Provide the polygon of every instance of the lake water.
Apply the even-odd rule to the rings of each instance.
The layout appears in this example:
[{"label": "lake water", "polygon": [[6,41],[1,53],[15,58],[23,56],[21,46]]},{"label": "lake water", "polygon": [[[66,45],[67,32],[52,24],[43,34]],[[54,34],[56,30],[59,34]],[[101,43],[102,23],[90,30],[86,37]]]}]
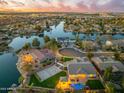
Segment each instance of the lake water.
[{"label": "lake water", "polygon": [[[16,63],[18,59],[15,53],[6,53],[1,55],[0,56],[0,88],[7,88],[11,86],[13,84],[18,84],[18,79],[20,75],[16,67]],[[5,91],[1,93],[7,93]]]},{"label": "lake water", "polygon": [[[64,31],[63,26],[64,26],[64,22],[62,22],[57,26],[51,26],[52,30],[50,31],[44,31],[42,34],[45,36],[46,35],[52,38],[65,37],[69,37],[69,39],[75,39],[78,34],[80,36],[78,37],[82,40],[93,40],[93,41],[97,39],[97,36],[100,34],[96,33],[90,34],[89,35],[87,34],[72,32],[70,32]],[[41,45],[39,46],[43,46],[44,45],[44,41],[43,37],[35,36],[35,34],[33,34],[33,35],[27,38],[26,37],[26,36],[21,37],[17,37],[13,39],[11,43],[8,45],[13,48],[14,48],[15,51],[21,49],[24,45],[24,44],[28,42],[28,43],[32,43],[32,41],[35,37],[36,38],[40,41]],[[112,38],[115,39],[124,39],[124,35],[120,34],[115,34],[117,35],[113,35]],[[107,39],[103,38],[101,38],[102,41],[103,39],[103,41]]]},{"label": "lake water", "polygon": [[40,41],[40,46],[44,45],[44,41],[43,38],[36,36],[32,36],[27,38],[26,36],[22,37],[18,37],[14,38],[10,44],[8,45],[11,47],[16,51],[22,48],[25,44],[26,43],[32,43],[33,39],[36,38]]},{"label": "lake water", "polygon": [[[10,87],[13,83],[18,84],[18,79],[20,75],[16,67],[16,63],[18,59],[15,53],[14,54],[12,53],[5,53],[2,55],[0,55],[0,87]],[[75,39],[77,34],[76,32],[65,32],[63,28],[64,22],[62,22],[57,26],[51,26],[52,30],[50,31],[45,31],[42,33],[45,37],[45,35],[52,37],[50,38],[65,37],[69,37],[71,39]],[[14,50],[15,51],[19,50],[20,49],[24,46],[24,44],[28,42],[31,43],[33,42],[31,41],[35,38],[37,38],[40,42],[41,43],[40,46],[43,46],[44,44],[44,42],[43,37],[40,37],[38,36],[33,35],[27,38],[26,36],[21,37],[17,37],[12,40],[12,41],[8,46],[12,47]],[[85,40],[96,40],[98,34],[96,33],[95,33],[91,35],[87,35],[82,33],[78,33],[78,34],[80,38],[80,39]],[[112,36],[113,39],[124,39],[124,35],[117,34],[117,35]]]}]

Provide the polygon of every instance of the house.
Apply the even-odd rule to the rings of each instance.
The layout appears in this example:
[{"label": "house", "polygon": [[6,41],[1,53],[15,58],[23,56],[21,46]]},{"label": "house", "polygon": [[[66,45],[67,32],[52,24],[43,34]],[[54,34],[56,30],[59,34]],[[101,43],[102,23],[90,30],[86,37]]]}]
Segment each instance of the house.
[{"label": "house", "polygon": [[101,57],[96,57],[92,58],[92,61],[96,67],[101,76],[103,77],[104,73],[104,71],[108,68],[112,67],[111,80],[111,81],[115,86],[117,90],[121,90],[122,89],[121,86],[122,82],[121,84],[124,73],[124,65],[120,62],[113,59],[109,57],[105,57],[103,56]]},{"label": "house", "polygon": [[60,77],[60,79],[56,87],[59,89],[64,89],[62,90],[67,91],[71,89],[70,86],[70,82],[69,82],[67,77]]},{"label": "house", "polygon": [[91,63],[89,62],[78,62],[76,63],[68,64],[67,69],[68,74],[67,77],[61,77],[57,85],[57,89],[58,88],[62,89],[66,91],[67,90],[79,90],[84,88],[86,83],[89,79],[97,79],[97,73],[95,69]]},{"label": "house", "polygon": [[112,67],[113,68],[113,72],[116,72],[114,73],[119,72],[120,72],[124,73],[124,65],[120,62],[113,59],[109,57],[100,56],[102,57],[94,57],[91,59],[94,64],[99,72],[102,74],[104,73],[102,72],[104,72],[106,68]]},{"label": "house", "polygon": [[112,42],[114,46],[116,46],[120,48],[124,48],[124,40],[113,40]]},{"label": "house", "polygon": [[52,53],[53,52],[47,49],[40,49],[42,50],[35,49],[31,49],[30,52],[37,61],[42,62],[46,60],[50,60],[55,58],[54,54]]},{"label": "house", "polygon": [[32,68],[35,70],[41,68],[43,66],[44,67],[49,65],[54,62],[55,56],[54,55],[50,50],[46,49],[40,49],[42,50],[35,49],[31,49],[27,51],[21,51],[18,56],[19,56],[18,63],[18,64],[21,69],[24,65],[28,64],[32,64],[34,66]]},{"label": "house", "polygon": [[68,79],[69,79],[71,83],[84,83],[84,85],[86,81],[91,78],[96,78],[97,76],[96,70],[95,69],[92,64],[87,62],[86,63],[82,62],[84,63],[81,62],[79,63],[73,64],[69,64],[68,67]]}]

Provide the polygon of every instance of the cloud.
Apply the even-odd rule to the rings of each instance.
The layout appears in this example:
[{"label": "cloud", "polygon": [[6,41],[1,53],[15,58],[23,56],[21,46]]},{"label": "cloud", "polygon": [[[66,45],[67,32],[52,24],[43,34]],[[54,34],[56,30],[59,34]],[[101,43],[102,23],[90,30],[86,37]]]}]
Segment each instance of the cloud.
[{"label": "cloud", "polygon": [[31,9],[35,11],[35,10],[42,11],[42,10],[45,11],[45,10],[48,11],[55,11],[76,12],[87,12],[104,11],[112,11],[116,12],[120,11],[124,11],[124,0],[0,0],[0,6],[4,7],[2,8],[14,9],[12,10],[17,10],[21,9],[22,10],[24,9],[31,10]]},{"label": "cloud", "polygon": [[9,4],[5,1],[0,1],[0,6],[8,5]]},{"label": "cloud", "polygon": [[107,11],[116,12],[120,12],[124,11],[124,0],[108,0],[110,1],[102,5],[97,4],[96,6],[96,10],[101,11]]},{"label": "cloud", "polygon": [[25,4],[21,2],[15,1],[10,1],[11,4],[18,6],[24,6]]},{"label": "cloud", "polygon": [[8,7],[8,11],[10,9],[11,11],[11,8],[19,7],[23,7],[25,4],[21,2],[12,0],[8,1],[6,1],[2,0],[1,2],[0,0],[0,5],[4,10],[4,8],[7,9]]}]

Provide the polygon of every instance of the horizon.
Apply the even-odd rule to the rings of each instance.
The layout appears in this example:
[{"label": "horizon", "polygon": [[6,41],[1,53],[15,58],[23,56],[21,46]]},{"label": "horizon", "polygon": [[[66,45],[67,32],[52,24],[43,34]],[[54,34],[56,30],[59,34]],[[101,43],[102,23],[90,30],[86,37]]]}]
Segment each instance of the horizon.
[{"label": "horizon", "polygon": [[65,0],[19,0],[21,1],[15,0],[0,0],[0,12],[66,12],[83,13],[87,12],[90,13],[107,12],[124,12],[124,1],[122,0],[86,0],[88,1],[84,0],[77,0],[79,1],[73,0],[67,0],[69,1]]},{"label": "horizon", "polygon": [[21,11],[0,11],[0,13],[70,13],[83,14],[93,14],[106,13],[124,13],[124,11],[120,12],[122,11],[112,12],[68,12],[70,11],[66,12],[59,12],[53,11],[51,12],[47,11],[49,12],[45,11],[45,12],[40,11],[36,11],[30,12],[32,11],[25,11],[27,12],[23,11],[19,12]]}]

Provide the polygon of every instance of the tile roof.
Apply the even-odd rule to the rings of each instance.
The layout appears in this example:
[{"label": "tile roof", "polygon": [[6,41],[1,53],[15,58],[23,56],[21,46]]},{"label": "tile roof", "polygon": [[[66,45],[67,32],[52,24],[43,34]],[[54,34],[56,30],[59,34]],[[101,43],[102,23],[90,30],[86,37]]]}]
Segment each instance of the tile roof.
[{"label": "tile roof", "polygon": [[96,74],[96,70],[95,69],[91,63],[84,63],[80,62],[80,63],[69,64],[68,66],[68,70],[69,74],[73,74],[71,75],[76,74]]}]

